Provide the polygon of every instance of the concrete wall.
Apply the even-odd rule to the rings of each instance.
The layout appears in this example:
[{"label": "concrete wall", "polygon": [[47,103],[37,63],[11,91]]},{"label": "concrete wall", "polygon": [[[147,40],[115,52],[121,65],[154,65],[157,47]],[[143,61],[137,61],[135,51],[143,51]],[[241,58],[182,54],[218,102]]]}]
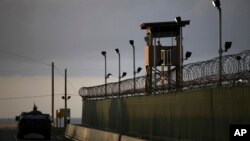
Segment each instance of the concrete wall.
[{"label": "concrete wall", "polygon": [[171,94],[166,94],[151,96],[134,97],[118,99],[111,99],[96,101],[83,101],[83,114],[82,119],[83,125],[100,129],[109,130],[123,134],[131,135],[140,137],[144,137],[150,140],[187,141],[191,140],[204,141],[225,141],[229,140],[229,124],[250,124],[250,88],[249,84],[244,86],[199,89]]},{"label": "concrete wall", "polygon": [[145,141],[147,140],[143,140],[130,137],[121,135],[119,134],[106,131],[94,129],[88,128],[82,126],[72,125],[68,124],[65,133],[66,138],[67,137],[75,140],[84,141]]}]

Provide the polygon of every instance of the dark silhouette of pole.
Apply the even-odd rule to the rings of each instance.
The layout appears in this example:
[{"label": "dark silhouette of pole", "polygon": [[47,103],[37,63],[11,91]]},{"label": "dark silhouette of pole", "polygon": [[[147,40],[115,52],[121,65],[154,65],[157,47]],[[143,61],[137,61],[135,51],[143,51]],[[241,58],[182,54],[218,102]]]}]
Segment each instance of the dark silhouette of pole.
[{"label": "dark silhouette of pole", "polygon": [[52,108],[51,111],[52,109],[51,114],[52,120],[54,120],[54,62],[52,62],[52,105],[51,106]]},{"label": "dark silhouette of pole", "polygon": [[222,48],[222,11],[220,6],[221,4],[220,5],[220,0],[213,0],[212,2],[215,7],[217,7],[217,8],[219,12],[219,42],[218,47],[219,45],[219,84],[217,85],[221,86],[222,84],[222,51],[223,53]]},{"label": "dark silhouette of pole", "polygon": [[221,7],[219,10],[219,86],[223,85],[222,84],[222,25],[221,18],[222,20]]},{"label": "dark silhouette of pole", "polygon": [[179,42],[180,50],[180,75],[179,73],[180,78],[179,82],[180,86],[181,89],[183,86],[183,61],[184,63],[183,54],[183,47],[182,38],[183,40],[182,35],[183,37],[182,32],[182,21],[181,17],[177,17],[176,16],[175,21],[179,24],[180,28]]},{"label": "dark silhouette of pole", "polygon": [[120,68],[120,53],[118,48],[115,49],[115,50],[118,55],[118,73],[119,73],[118,77],[119,89],[119,93],[117,95],[118,99],[119,98],[121,90],[120,89],[121,73]]},{"label": "dark silhouette of pole", "polygon": [[181,57],[181,67],[180,72],[181,70],[180,75],[181,73],[180,80],[180,86],[182,89],[183,85],[183,62],[184,64],[183,55],[183,39],[182,35],[183,37],[182,33],[183,35],[182,30],[182,25],[180,25],[180,43]]},{"label": "dark silhouette of pole", "polygon": [[136,75],[135,64],[135,49],[134,42],[135,41],[131,40],[129,41],[131,46],[132,46],[133,50],[133,75],[134,87],[134,91],[133,92],[135,96],[136,90],[136,83],[135,79]]},{"label": "dark silhouette of pole", "polygon": [[[65,93],[64,97],[65,107],[65,112],[67,108],[67,69],[65,69]],[[67,117],[64,112],[64,126],[66,129],[67,121]]]},{"label": "dark silhouette of pole", "polygon": [[121,71],[120,58],[120,53],[118,54],[119,56],[119,97],[121,92],[121,87],[120,82],[121,84],[120,80],[121,82]]},{"label": "dark silhouette of pole", "polygon": [[105,62],[104,66],[105,68],[105,78],[104,76],[105,80],[105,98],[107,95],[107,70],[106,57],[106,51],[102,51],[102,55],[104,56]]}]

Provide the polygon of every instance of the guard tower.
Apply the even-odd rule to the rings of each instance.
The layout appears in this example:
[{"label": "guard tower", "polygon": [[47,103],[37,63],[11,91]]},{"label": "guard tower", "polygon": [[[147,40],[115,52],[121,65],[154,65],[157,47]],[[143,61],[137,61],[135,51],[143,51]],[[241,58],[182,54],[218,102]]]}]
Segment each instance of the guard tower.
[{"label": "guard tower", "polygon": [[[171,22],[167,22],[145,23],[141,24],[141,29],[146,30],[145,43],[146,41],[145,50],[145,58],[146,76],[146,80],[145,87],[147,94],[151,94],[152,90],[155,92],[159,90],[174,88],[180,88],[182,84],[182,69],[183,62],[182,29],[182,27],[189,25],[190,21],[181,21],[178,23],[174,21],[169,21]],[[160,44],[161,38],[167,38],[171,40],[171,45],[165,46]],[[175,75],[171,77],[171,71],[175,72]],[[168,70],[165,71],[166,66]],[[157,69],[161,67],[161,70]]]}]

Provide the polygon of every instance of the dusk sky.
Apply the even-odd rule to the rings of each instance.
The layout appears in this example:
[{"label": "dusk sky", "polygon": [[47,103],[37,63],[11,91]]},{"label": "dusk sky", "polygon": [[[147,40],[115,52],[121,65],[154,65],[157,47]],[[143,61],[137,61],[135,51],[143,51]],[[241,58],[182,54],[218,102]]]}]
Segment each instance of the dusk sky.
[{"label": "dusk sky", "polygon": [[[71,117],[81,117],[82,104],[82,100],[77,91],[82,87],[104,84],[104,58],[101,54],[101,51],[107,51],[107,64],[108,72],[112,73],[113,77],[107,82],[116,82],[118,73],[118,56],[114,51],[115,47],[120,49],[121,57],[121,70],[128,73],[127,78],[132,78],[132,48],[129,44],[129,40],[133,39],[135,43],[136,53],[136,67],[144,67],[144,41],[145,31],[140,29],[140,25],[145,22],[154,22],[173,21],[175,17],[181,16],[183,20],[190,20],[190,24],[183,28],[183,41],[184,51],[192,51],[192,56],[186,63],[201,61],[213,58],[218,56],[218,10],[212,4],[212,0],[105,0],[0,0],[0,7],[0,106],[0,118],[12,118],[24,111],[31,111],[34,102],[42,112],[51,114],[51,62],[53,61],[57,69],[55,71],[55,110],[64,107],[64,102],[61,98],[61,94],[64,94],[64,69],[68,68],[68,94],[72,94],[72,98],[68,102],[68,106],[71,110]],[[249,0],[221,0],[222,14],[222,36],[223,46],[225,41],[232,41],[232,48],[226,54],[238,53],[244,50],[250,50],[250,36],[250,17]],[[166,40],[163,45],[172,45]],[[145,69],[139,74],[140,75],[145,75]]]}]

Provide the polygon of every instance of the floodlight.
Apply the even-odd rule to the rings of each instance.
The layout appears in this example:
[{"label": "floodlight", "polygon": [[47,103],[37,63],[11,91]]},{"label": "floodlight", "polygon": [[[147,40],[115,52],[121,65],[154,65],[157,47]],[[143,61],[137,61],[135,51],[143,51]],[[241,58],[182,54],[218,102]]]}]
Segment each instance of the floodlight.
[{"label": "floodlight", "polygon": [[69,95],[67,99],[70,99],[72,97],[70,96]]},{"label": "floodlight", "polygon": [[187,60],[190,56],[191,58],[192,52],[187,51],[185,55],[186,59]]},{"label": "floodlight", "polygon": [[137,69],[137,73],[139,73],[142,69],[143,68],[139,67]]},{"label": "floodlight", "polygon": [[238,82],[242,83],[243,80],[241,79],[239,79]]},{"label": "floodlight", "polygon": [[106,56],[106,51],[103,51],[101,52],[103,56]]},{"label": "floodlight", "polygon": [[64,95],[63,97],[62,95],[62,99],[65,99]]},{"label": "floodlight", "polygon": [[117,48],[116,47],[115,52],[119,54],[119,49]]},{"label": "floodlight", "polygon": [[110,73],[108,73],[106,77],[107,78],[113,77],[112,76],[112,74]]},{"label": "floodlight", "polygon": [[160,42],[160,40],[158,40],[157,43],[160,48],[162,46]]},{"label": "floodlight", "polygon": [[125,77],[127,73],[125,72],[124,71],[121,78],[124,78]]},{"label": "floodlight", "polygon": [[219,10],[220,8],[220,4],[221,6],[220,1],[221,0],[213,0],[212,2],[213,6],[218,8]]},{"label": "floodlight", "polygon": [[134,46],[134,40],[129,40],[130,45],[133,46]]},{"label": "floodlight", "polygon": [[181,22],[181,17],[176,17],[175,19],[175,23],[176,22],[180,24]]},{"label": "floodlight", "polygon": [[225,42],[225,52],[227,52],[227,50],[231,48],[232,42]]},{"label": "floodlight", "polygon": [[213,0],[212,3],[215,8],[216,6],[215,1]]}]

